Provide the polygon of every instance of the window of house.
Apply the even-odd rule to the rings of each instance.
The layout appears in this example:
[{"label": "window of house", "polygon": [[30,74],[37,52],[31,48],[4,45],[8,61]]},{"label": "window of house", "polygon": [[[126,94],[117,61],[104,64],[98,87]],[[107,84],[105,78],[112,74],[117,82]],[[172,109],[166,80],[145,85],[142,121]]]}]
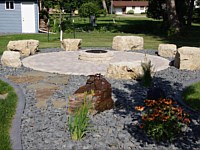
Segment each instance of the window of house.
[{"label": "window of house", "polygon": [[135,6],[133,6],[132,8],[134,11],[135,7]]},{"label": "window of house", "polygon": [[5,9],[10,10],[14,9],[14,2],[12,1],[6,1],[5,4]]},{"label": "window of house", "polygon": [[140,10],[144,10],[144,9],[143,5],[141,8],[140,6]]}]

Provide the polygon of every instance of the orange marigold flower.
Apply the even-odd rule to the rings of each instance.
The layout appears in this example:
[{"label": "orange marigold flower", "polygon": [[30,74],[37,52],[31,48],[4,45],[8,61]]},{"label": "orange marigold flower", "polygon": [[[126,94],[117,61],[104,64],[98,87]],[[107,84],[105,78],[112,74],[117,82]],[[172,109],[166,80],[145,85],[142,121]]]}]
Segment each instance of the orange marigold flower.
[{"label": "orange marigold flower", "polygon": [[187,124],[191,123],[190,122],[190,119],[188,118],[184,118],[183,122]]},{"label": "orange marigold flower", "polygon": [[151,114],[148,118],[149,121],[151,121],[155,119],[156,118],[152,115]]},{"label": "orange marigold flower", "polygon": [[140,124],[139,126],[141,129],[144,128],[144,124]]},{"label": "orange marigold flower", "polygon": [[142,116],[142,120],[144,121],[147,120],[147,116]]},{"label": "orange marigold flower", "polygon": [[144,101],[146,105],[147,106],[151,106],[155,104],[157,102],[154,100],[146,100]]},{"label": "orange marigold flower", "polygon": [[164,122],[168,120],[170,117],[167,115],[166,115],[162,117],[162,121],[164,121]]},{"label": "orange marigold flower", "polygon": [[165,99],[163,102],[168,105],[171,105],[172,104],[172,100],[170,99]]},{"label": "orange marigold flower", "polygon": [[135,109],[139,111],[143,111],[145,107],[143,106],[135,106]]}]

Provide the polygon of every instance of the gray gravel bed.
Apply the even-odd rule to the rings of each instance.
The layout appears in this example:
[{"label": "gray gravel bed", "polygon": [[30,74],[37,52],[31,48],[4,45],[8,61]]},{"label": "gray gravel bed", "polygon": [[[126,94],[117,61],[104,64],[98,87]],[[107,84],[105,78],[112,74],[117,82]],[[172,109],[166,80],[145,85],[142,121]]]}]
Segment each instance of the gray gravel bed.
[{"label": "gray gravel bed", "polygon": [[[139,150],[146,149],[152,150],[169,149],[200,149],[200,115],[184,106],[185,110],[191,114],[192,122],[181,137],[176,139],[172,144],[163,142],[157,143],[153,141],[148,137],[138,127],[138,119],[141,114],[135,111],[134,107],[141,103],[146,97],[147,91],[148,89],[140,85],[140,83],[134,80],[122,80],[106,79],[111,83],[113,91],[113,98],[115,102],[115,108],[95,115],[90,117],[92,129],[81,141],[72,141],[68,130],[66,110],[53,108],[52,101],[58,98],[64,98],[67,100],[68,96],[72,95],[75,90],[86,82],[87,77],[83,76],[77,76],[71,75],[67,85],[59,85],[63,87],[60,91],[55,93],[48,101],[48,105],[47,109],[37,109],[35,106],[36,101],[35,96],[35,92],[26,88],[27,84],[20,84],[21,87],[25,96],[26,104],[22,120],[21,130],[22,138],[22,145],[24,150],[33,149],[95,149],[99,150],[110,149],[135,149]],[[183,89],[183,85],[188,85],[194,81],[199,81],[200,77],[200,71],[193,71],[179,70],[171,66],[167,69],[157,72],[154,77],[153,82],[154,86],[161,87],[165,90],[166,96],[175,100],[181,103],[181,93]],[[16,69],[0,66],[0,76],[13,75],[18,75],[24,72],[32,70],[24,67]],[[60,49],[53,49],[42,49],[41,52],[45,52],[60,51]],[[155,50],[139,51],[153,55],[155,55]]]}]

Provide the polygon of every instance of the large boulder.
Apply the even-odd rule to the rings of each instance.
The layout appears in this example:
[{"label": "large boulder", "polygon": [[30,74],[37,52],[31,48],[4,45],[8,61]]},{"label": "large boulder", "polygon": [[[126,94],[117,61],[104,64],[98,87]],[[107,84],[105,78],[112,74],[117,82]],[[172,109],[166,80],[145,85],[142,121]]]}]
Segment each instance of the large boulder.
[{"label": "large boulder", "polygon": [[175,57],[174,66],[180,69],[193,70],[200,70],[200,48],[196,47],[183,47],[179,48],[177,52]]},{"label": "large boulder", "polygon": [[121,51],[130,50],[142,50],[143,48],[144,42],[143,37],[135,36],[116,36],[113,38],[112,47],[113,49]]},{"label": "large boulder", "polygon": [[158,51],[158,55],[162,56],[163,57],[171,57],[171,58],[175,57],[175,55],[177,51],[177,46],[174,44],[159,44]]},{"label": "large boulder", "polygon": [[13,51],[17,51],[20,52],[21,56],[29,56],[31,53],[31,55],[36,54],[34,53],[38,50],[39,42],[38,40],[34,40],[30,39],[31,40],[25,40],[9,41],[9,42],[7,46],[7,50]]},{"label": "large boulder", "polygon": [[[112,97],[112,90],[111,85],[102,75],[98,74],[94,75],[90,75],[90,78],[87,80],[86,85],[82,86],[77,90],[75,92],[69,99],[68,106],[68,114],[70,114],[74,112],[78,107],[83,104],[84,100],[84,98],[91,100],[92,107],[91,110],[93,112],[100,112],[111,109],[114,107],[114,102],[111,97]],[[92,93],[91,94],[91,89],[94,92]],[[85,95],[85,93],[86,92],[89,94]]]},{"label": "large boulder", "polygon": [[61,48],[67,51],[75,51],[79,49],[82,41],[82,39],[63,39],[63,41],[61,43]]},{"label": "large boulder", "polygon": [[9,51],[4,51],[4,52],[1,58],[1,62],[3,66],[15,67],[18,68],[16,67],[21,67],[22,64],[20,58],[20,54],[19,52]]},{"label": "large boulder", "polygon": [[136,61],[132,62],[120,62],[110,63],[108,67],[106,76],[110,78],[119,79],[136,79],[141,76],[143,72],[141,64],[141,61]]}]

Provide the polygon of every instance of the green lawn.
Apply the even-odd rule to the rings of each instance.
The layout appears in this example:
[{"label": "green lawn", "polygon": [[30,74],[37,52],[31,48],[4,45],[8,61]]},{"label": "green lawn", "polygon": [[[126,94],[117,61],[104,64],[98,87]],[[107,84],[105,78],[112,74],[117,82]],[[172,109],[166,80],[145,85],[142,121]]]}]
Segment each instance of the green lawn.
[{"label": "green lawn", "polygon": [[[179,47],[184,46],[191,46],[200,47],[200,24],[194,24],[191,29],[187,31],[184,35],[177,38],[169,38],[160,30],[161,22],[151,19],[144,17],[122,17],[110,16],[108,17],[103,17],[97,18],[97,26],[94,30],[90,30],[91,28],[88,22],[89,22],[88,18],[85,20],[78,17],[74,17],[74,25],[76,30],[75,35],[76,38],[82,38],[82,47],[111,47],[113,37],[119,35],[131,35],[142,36],[144,39],[144,49],[157,49],[160,43],[171,43],[175,44]],[[48,42],[47,34],[18,34],[14,35],[0,35],[0,55],[5,50],[7,45],[10,40],[34,39],[41,41],[40,42],[39,48],[60,47],[59,34],[50,34],[50,41]],[[70,33],[65,33],[62,38],[73,38],[73,28]],[[113,21],[114,18],[115,24]]]},{"label": "green lawn", "polygon": [[200,111],[200,82],[196,83],[188,87],[184,90],[183,97],[184,101],[191,107],[196,110]]},{"label": "green lawn", "polygon": [[3,94],[8,93],[8,95],[6,99],[0,99],[0,150],[10,150],[11,148],[10,135],[10,130],[12,122],[13,114],[14,116],[16,108],[17,100],[17,95],[15,93],[13,88],[6,83],[0,80],[0,94]]}]

